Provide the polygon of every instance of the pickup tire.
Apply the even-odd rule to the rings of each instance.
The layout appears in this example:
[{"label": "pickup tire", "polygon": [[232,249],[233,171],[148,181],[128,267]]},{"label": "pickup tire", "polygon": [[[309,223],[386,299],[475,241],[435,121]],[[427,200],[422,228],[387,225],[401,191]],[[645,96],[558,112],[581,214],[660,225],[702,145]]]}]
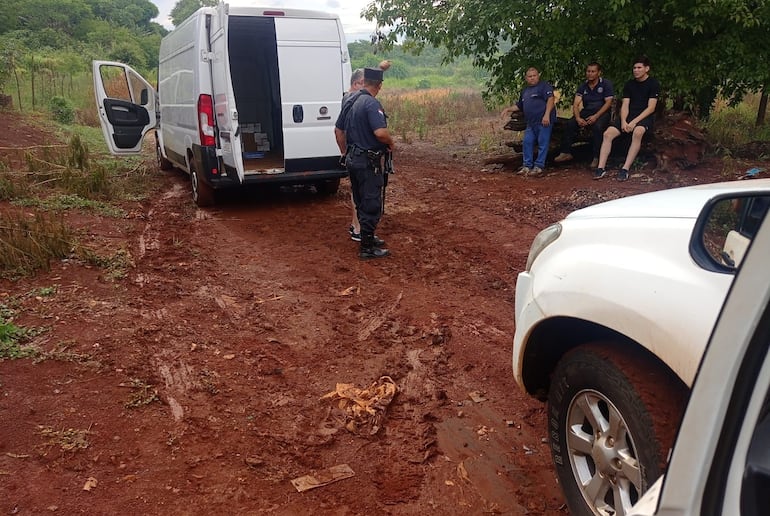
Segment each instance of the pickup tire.
[{"label": "pickup tire", "polygon": [[578,347],[564,355],[555,369],[548,399],[548,423],[552,457],[572,515],[602,515],[627,514],[630,508],[663,472],[685,405],[687,390],[684,384],[655,359],[641,353],[623,353],[631,347],[627,344],[598,343]]},{"label": "pickup tire", "polygon": [[190,174],[193,200],[198,207],[205,207],[213,205],[215,201],[214,192],[213,188],[200,177],[200,174],[193,160],[190,160]]}]

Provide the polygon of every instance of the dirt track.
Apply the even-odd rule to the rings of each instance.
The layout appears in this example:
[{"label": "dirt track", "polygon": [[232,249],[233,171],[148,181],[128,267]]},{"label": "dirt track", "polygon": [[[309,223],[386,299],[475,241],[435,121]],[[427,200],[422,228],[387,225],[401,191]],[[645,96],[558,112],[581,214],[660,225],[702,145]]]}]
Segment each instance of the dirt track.
[{"label": "dirt track", "polygon": [[[124,279],[111,279],[105,271],[72,260],[54,264],[51,272],[13,283],[0,282],[0,301],[19,300],[19,325],[49,328],[35,342],[43,351],[58,350],[60,359],[0,361],[0,512],[24,514],[259,514],[566,514],[550,463],[543,405],[524,396],[512,380],[510,360],[515,280],[537,231],[575,208],[622,195],[721,178],[715,166],[674,174],[636,176],[626,183],[590,180],[589,170],[577,167],[552,168],[544,179],[523,178],[505,169],[483,168],[470,140],[467,146],[401,142],[396,154],[397,173],[390,183],[385,218],[378,229],[394,256],[362,263],[348,234],[348,182],[331,198],[298,188],[269,195],[254,191],[228,196],[214,209],[198,210],[190,202],[187,178],[179,172],[159,173],[160,192],[150,200],[125,206],[130,215],[122,220],[69,211],[64,215],[84,239],[103,249],[127,249],[133,263]],[[320,399],[342,382],[366,388],[383,376],[391,377],[399,389],[374,436],[346,431],[336,402]],[[342,463],[350,466],[354,476],[300,494],[290,480]],[[53,297],[33,295],[39,287],[57,287]]]}]

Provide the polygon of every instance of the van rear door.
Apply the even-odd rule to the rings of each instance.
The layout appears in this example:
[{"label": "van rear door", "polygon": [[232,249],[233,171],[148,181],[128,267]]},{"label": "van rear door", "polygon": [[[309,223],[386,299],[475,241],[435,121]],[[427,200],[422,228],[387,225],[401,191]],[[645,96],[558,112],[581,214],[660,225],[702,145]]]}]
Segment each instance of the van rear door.
[{"label": "van rear door", "polygon": [[[347,48],[342,48],[343,35],[337,19],[298,18],[288,17],[275,17],[275,25],[277,42],[282,110],[284,145],[284,159],[293,159],[339,155],[339,151],[334,138],[333,125],[339,113],[342,94],[347,90],[343,72],[343,58],[347,58]],[[311,79],[312,85],[307,84]]]},{"label": "van rear door", "polygon": [[238,181],[243,184],[244,176],[244,168],[241,145],[241,137],[230,66],[228,25],[229,5],[224,3],[220,3],[212,20],[210,37],[212,66],[212,76],[214,99],[214,110],[219,131],[220,146],[224,163],[232,167],[237,171]]},{"label": "van rear door", "polygon": [[93,61],[92,66],[95,95],[100,122],[105,140],[110,152],[115,155],[137,154],[141,152],[144,135],[152,129],[156,128],[157,122],[156,114],[157,96],[155,89],[139,74],[130,67],[122,63],[107,61]]}]

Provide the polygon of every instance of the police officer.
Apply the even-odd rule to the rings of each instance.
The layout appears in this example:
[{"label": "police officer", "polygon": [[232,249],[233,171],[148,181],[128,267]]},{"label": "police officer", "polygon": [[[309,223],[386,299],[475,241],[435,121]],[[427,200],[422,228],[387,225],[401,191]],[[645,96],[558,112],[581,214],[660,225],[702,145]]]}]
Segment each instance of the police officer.
[{"label": "police officer", "polygon": [[360,259],[382,258],[391,254],[384,247],[384,242],[376,238],[374,234],[382,213],[384,180],[383,160],[385,151],[394,149],[394,141],[387,127],[386,116],[380,102],[375,98],[381,89],[383,78],[383,69],[364,68],[364,88],[346,97],[340,114],[335,124],[335,134],[339,148],[345,150],[345,162],[350,178],[354,202],[361,228]]}]

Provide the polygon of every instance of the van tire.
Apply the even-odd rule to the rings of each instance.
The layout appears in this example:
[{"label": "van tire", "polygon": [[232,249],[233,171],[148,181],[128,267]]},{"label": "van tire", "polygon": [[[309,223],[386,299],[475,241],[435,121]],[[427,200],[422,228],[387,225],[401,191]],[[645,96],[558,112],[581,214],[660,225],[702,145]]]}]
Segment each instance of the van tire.
[{"label": "van tire", "polygon": [[340,177],[335,179],[327,180],[316,183],[316,188],[317,192],[321,195],[330,196],[336,194],[339,188],[340,182]]},{"label": "van tire", "polygon": [[159,143],[156,140],[156,156],[158,169],[162,171],[168,171],[174,168],[173,163],[167,159],[162,155]]},{"label": "van tire", "polygon": [[198,207],[206,207],[214,204],[214,190],[210,185],[203,180],[194,163],[191,160],[190,165],[190,174],[193,200]]}]

